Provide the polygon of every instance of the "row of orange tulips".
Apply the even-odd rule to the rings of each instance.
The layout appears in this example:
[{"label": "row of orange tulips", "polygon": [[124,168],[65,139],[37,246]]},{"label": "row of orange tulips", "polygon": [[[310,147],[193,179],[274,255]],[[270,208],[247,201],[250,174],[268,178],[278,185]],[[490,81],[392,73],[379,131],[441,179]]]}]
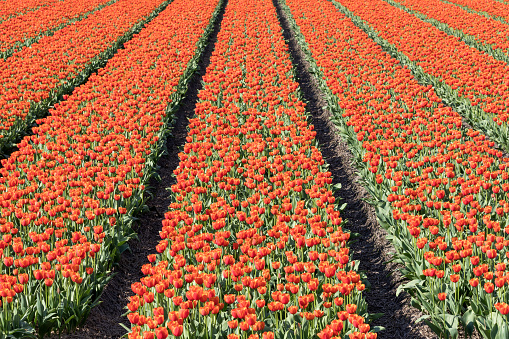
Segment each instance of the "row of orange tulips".
[{"label": "row of orange tulips", "polygon": [[488,16],[505,21],[505,22],[509,22],[509,2],[502,0],[443,0],[444,2],[449,3],[455,4],[464,9],[474,11],[480,14]]},{"label": "row of orange tulips", "polygon": [[5,59],[11,56],[15,52],[36,42],[45,36],[51,35],[56,31],[75,22],[85,18],[94,12],[113,2],[112,0],[68,0],[57,2],[48,6],[43,6],[24,15],[15,17],[0,23],[0,30],[2,33],[0,36],[0,57]]},{"label": "row of orange tulips", "polygon": [[340,0],[338,2],[367,25],[366,29],[372,37],[384,45],[384,48],[410,68],[415,76],[423,83],[431,85],[436,89],[438,95],[449,105],[453,107],[466,118],[470,124],[487,135],[509,151],[509,125],[507,121],[509,114],[509,99],[506,92],[509,79],[509,65],[505,62],[497,59],[466,44],[457,37],[451,36],[429,23],[421,20],[415,16],[391,5],[383,0],[369,0],[363,3],[353,0]]},{"label": "row of orange tulips", "polygon": [[[186,90],[190,76],[194,71],[212,28],[211,18],[217,17],[216,1],[203,1],[196,5],[176,0],[111,59],[106,66],[90,77],[89,81],[52,108],[48,117],[39,120],[33,136],[25,137],[18,145],[19,150],[2,162],[0,182],[0,334],[12,337],[42,337],[52,331],[70,330],[82,323],[99,298],[115,258],[127,247],[127,241],[132,235],[132,216],[143,207],[144,186],[155,170],[155,163],[162,150],[173,119],[173,112]],[[153,11],[158,2],[123,1],[123,8],[130,6],[137,15]],[[115,15],[128,22],[134,19],[117,11]],[[115,21],[120,28],[126,25]]]},{"label": "row of orange tulips", "polygon": [[148,256],[148,263],[141,268],[145,276],[131,287],[134,293],[127,307],[132,328],[128,338],[251,338],[377,338],[367,322],[366,305],[361,295],[366,285],[356,269],[358,264],[350,260],[348,241],[350,234],[342,230],[342,221],[333,191],[331,174],[316,144],[314,127],[309,122],[294,75],[289,55],[272,1],[229,0],[210,64],[204,77],[204,87],[200,92],[194,118],[190,120],[187,142],[179,155],[180,163],[175,172],[178,181],[171,187],[173,202],[166,213],[155,254]]},{"label": "row of orange tulips", "polygon": [[129,40],[135,32],[140,30],[143,24],[155,16],[169,2],[162,0],[121,0],[100,10],[83,20],[59,30],[54,35],[42,38],[36,43],[16,53],[6,60],[0,59],[0,105],[2,109],[0,117],[0,150],[8,149],[21,137],[37,118],[46,113],[48,108],[60,99],[60,97],[85,81],[91,73],[105,63],[125,41]]},{"label": "row of orange tulips", "polygon": [[34,11],[42,7],[50,5],[60,0],[25,0],[21,2],[17,0],[8,0],[0,2],[0,22],[15,17]]},{"label": "row of orange tulips", "polygon": [[[462,128],[461,116],[443,103],[431,86],[422,86],[400,62],[387,53],[360,28],[367,30],[366,25],[340,5],[335,6],[330,1],[286,0],[286,12],[294,19],[292,27],[327,98],[328,106],[335,114],[334,122],[350,146],[365,187],[371,192],[379,221],[389,232],[391,241],[397,250],[396,259],[404,265],[402,272],[411,281],[400,288],[411,293],[413,303],[426,314],[423,318],[435,332],[446,338],[457,338],[461,324],[468,335],[475,328],[486,338],[504,338],[509,335],[507,286],[509,281],[507,267],[509,232],[506,221],[509,210],[509,159],[502,159],[502,153],[494,148],[494,144],[478,132]],[[371,10],[371,0],[360,3],[348,1],[348,6],[363,14]],[[392,17],[392,12],[379,7],[380,16]],[[380,41],[371,31],[371,36]]]},{"label": "row of orange tulips", "polygon": [[443,2],[439,0],[427,0],[423,1],[411,0],[387,0],[388,3],[393,4],[404,10],[408,11],[424,21],[428,21],[438,28],[449,34],[457,37],[471,46],[487,53],[496,58],[506,62],[509,61],[509,42],[507,38],[509,34],[509,24],[473,12],[469,12],[453,4]]}]

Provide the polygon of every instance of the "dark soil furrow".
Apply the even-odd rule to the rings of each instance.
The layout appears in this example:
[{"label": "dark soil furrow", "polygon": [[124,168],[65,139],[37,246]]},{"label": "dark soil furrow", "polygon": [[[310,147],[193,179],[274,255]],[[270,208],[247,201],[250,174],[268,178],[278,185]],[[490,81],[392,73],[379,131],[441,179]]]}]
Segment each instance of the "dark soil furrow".
[{"label": "dark soil furrow", "polygon": [[393,263],[387,263],[392,257],[391,253],[396,250],[386,238],[387,233],[378,223],[373,207],[366,203],[364,199],[369,197],[368,193],[358,182],[358,176],[353,166],[352,156],[347,145],[339,136],[334,125],[330,120],[332,113],[324,108],[326,104],[324,97],[316,81],[310,73],[306,58],[296,40],[284,13],[277,0],[273,0],[287,41],[299,84],[314,126],[321,149],[323,155],[329,165],[329,169],[333,175],[333,184],[341,183],[342,188],[336,192],[336,197],[348,204],[342,212],[342,216],[346,221],[345,228],[352,232],[359,234],[358,240],[350,243],[353,259],[360,261],[359,269],[365,272],[372,288],[364,293],[369,313],[384,313],[382,317],[370,323],[371,326],[382,326],[386,329],[378,334],[378,338],[382,339],[389,338],[438,338],[424,323],[415,324],[415,320],[424,315],[410,305],[410,295],[403,293],[396,297],[396,289],[404,280],[398,270],[398,265]]},{"label": "dark soil furrow", "polygon": [[159,232],[162,228],[162,221],[170,203],[170,193],[167,189],[176,182],[172,175],[179,163],[178,153],[180,147],[184,145],[186,141],[188,121],[193,116],[198,93],[202,86],[201,78],[204,75],[216,42],[227,1],[225,0],[214,26],[214,30],[209,37],[209,41],[200,61],[198,70],[190,80],[188,91],[181,105],[175,114],[177,118],[171,134],[166,143],[167,150],[157,163],[159,180],[152,178],[149,185],[151,197],[147,202],[148,211],[139,216],[133,227],[139,239],[129,241],[130,250],[123,253],[119,262],[113,270],[114,276],[105,288],[101,298],[102,303],[91,311],[90,315],[83,327],[70,334],[66,334],[61,338],[119,338],[127,332],[120,324],[121,323],[129,328],[130,324],[127,318],[122,316],[126,311],[125,307],[129,301],[129,297],[133,294],[131,284],[140,280],[143,276],[140,268],[148,262],[147,255],[156,253],[155,248],[160,241]]}]

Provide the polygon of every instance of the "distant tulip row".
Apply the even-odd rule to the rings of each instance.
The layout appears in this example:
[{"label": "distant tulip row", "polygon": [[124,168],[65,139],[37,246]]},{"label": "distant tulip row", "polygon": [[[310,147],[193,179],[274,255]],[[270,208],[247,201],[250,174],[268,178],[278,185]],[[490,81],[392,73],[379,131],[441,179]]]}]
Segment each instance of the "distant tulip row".
[{"label": "distant tulip row", "polygon": [[187,142],[179,155],[180,165],[174,172],[178,181],[171,187],[173,202],[165,216],[160,234],[162,239],[142,269],[145,276],[131,287],[134,293],[127,306],[129,320],[133,324],[128,338],[264,338],[376,338],[376,334],[367,323],[366,305],[362,298],[365,285],[355,262],[350,260],[348,241],[351,235],[342,230],[342,220],[332,188],[332,177],[316,144],[314,127],[309,122],[294,75],[291,61],[272,1],[229,0],[210,64],[204,77],[204,87],[199,93],[194,118],[190,120]]},{"label": "distant tulip row", "polygon": [[57,102],[63,94],[68,93],[81,84],[110,58],[125,41],[129,40],[136,31],[140,30],[143,24],[155,16],[169,2],[161,0],[121,0],[96,12],[84,19],[58,31],[53,35],[42,38],[37,42],[4,60],[0,59],[0,106],[2,110],[0,118],[0,151],[8,149],[25,134],[36,119],[47,113],[48,108]]},{"label": "distant tulip row", "polygon": [[[437,0],[427,0],[423,1],[411,0],[385,0],[390,4],[394,4],[400,8],[410,12],[423,20],[429,22],[438,28],[446,32],[456,36],[466,43],[475,48],[479,48],[485,51],[489,54],[504,61],[509,60],[509,43],[507,36],[509,33],[509,25],[505,22],[497,20],[489,16],[484,16],[472,11],[465,10],[459,6]],[[509,9],[509,5],[505,5],[506,9]]]},{"label": "distant tulip row", "polygon": [[15,52],[26,46],[29,46],[43,37],[49,35],[62,28],[70,24],[80,20],[88,16],[92,13],[102,8],[106,5],[111,4],[112,0],[70,0],[68,1],[59,1],[49,6],[43,6],[36,10],[32,11],[20,16],[17,16],[0,23],[0,30],[2,33],[0,36],[0,57],[5,59],[11,56]]},{"label": "distant tulip row", "polygon": [[507,1],[487,0],[445,0],[451,3],[455,4],[467,10],[472,11],[489,16],[503,20],[509,23],[509,4]]},{"label": "distant tulip row", "polygon": [[48,6],[60,0],[25,0],[22,2],[15,0],[9,0],[5,1],[0,1],[0,22],[34,11],[45,6]]},{"label": "distant tulip row", "polygon": [[[496,38],[480,37],[468,45],[458,37],[450,35],[436,27],[399,8],[396,1],[371,0],[361,3],[355,0],[340,0],[339,3],[368,25],[371,37],[377,36],[385,41],[387,51],[409,67],[421,83],[433,86],[442,100],[462,114],[475,129],[480,130],[507,150],[509,150],[509,98],[507,94],[509,79],[509,65],[504,61],[494,58],[485,47],[491,42],[495,43]],[[415,3],[405,0],[405,4]],[[499,45],[503,50],[507,45]],[[469,15],[464,10],[464,16]],[[479,48],[471,47],[477,44]],[[452,15],[448,22],[453,20]],[[397,5],[392,6],[389,2]],[[483,49],[489,52],[480,51]]]},{"label": "distant tulip row", "polygon": [[[503,338],[508,336],[507,262],[509,241],[507,221],[509,210],[509,159],[503,159],[500,151],[479,132],[463,129],[461,116],[443,103],[432,87],[420,85],[408,69],[404,68],[375,42],[384,42],[348,10],[346,6],[376,24],[386,38],[391,36],[387,31],[398,25],[398,17],[379,0],[360,1],[340,0],[346,7],[328,1],[286,0],[286,11],[293,21],[293,28],[322,89],[326,94],[329,108],[335,113],[335,123],[352,150],[365,186],[371,193],[380,223],[389,231],[391,240],[397,250],[396,259],[404,265],[402,271],[411,281],[400,288],[412,294],[414,305],[418,305],[426,315],[421,319],[443,337],[456,338],[461,323],[468,334],[475,328],[486,337]],[[407,30],[396,33],[406,34]]]},{"label": "distant tulip row", "polygon": [[[190,75],[194,72],[211,30],[217,1],[205,1],[191,5],[182,0],[176,0],[111,59],[106,66],[52,109],[49,116],[38,121],[33,136],[25,137],[18,145],[18,150],[2,163],[0,182],[0,334],[17,337],[43,336],[53,330],[60,332],[70,330],[82,323],[97,300],[107,280],[112,261],[127,247],[127,241],[132,235],[132,215],[142,208],[145,185],[155,169],[155,163],[161,152],[173,118],[173,112],[186,90]],[[155,1],[123,1],[123,7],[131,16],[124,17],[121,10],[113,14],[133,24],[132,14],[148,13],[158,7]]]}]

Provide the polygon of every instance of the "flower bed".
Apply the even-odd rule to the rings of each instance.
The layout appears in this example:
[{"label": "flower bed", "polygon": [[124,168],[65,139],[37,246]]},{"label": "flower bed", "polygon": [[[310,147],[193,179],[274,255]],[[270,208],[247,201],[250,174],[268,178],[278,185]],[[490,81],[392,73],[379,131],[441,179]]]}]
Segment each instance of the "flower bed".
[{"label": "flower bed", "polygon": [[87,16],[113,2],[110,0],[72,0],[68,1],[60,1],[48,6],[43,6],[36,10],[21,16],[15,17],[0,23],[0,31],[3,33],[0,36],[0,57],[5,59],[9,57],[16,51],[20,50],[22,47],[29,46],[43,37],[53,34],[56,31],[68,25],[87,17]]},{"label": "flower bed", "polygon": [[489,0],[444,0],[450,3],[452,3],[460,6],[464,8],[467,8],[472,10],[483,14],[487,14],[495,18],[501,18],[505,21],[509,21],[509,7],[508,3],[503,1]]},{"label": "flower bed", "polygon": [[432,85],[443,101],[463,115],[474,128],[480,130],[507,150],[509,150],[509,124],[507,124],[509,100],[505,94],[506,88],[509,81],[509,65],[465,44],[456,37],[448,35],[432,25],[382,0],[369,0],[362,3],[352,0],[341,0],[336,2],[344,12],[354,19],[356,25],[360,26],[387,51],[410,68],[421,83]]},{"label": "flower bed", "polygon": [[404,265],[402,272],[410,281],[399,289],[409,291],[412,297],[412,304],[426,313],[422,320],[443,337],[456,338],[461,323],[468,335],[475,328],[485,336],[502,338],[508,335],[507,318],[508,309],[506,272],[508,234],[506,223],[509,206],[507,191],[509,191],[509,159],[502,159],[502,154],[479,132],[462,128],[461,115],[444,105],[431,86],[421,86],[408,69],[403,67],[328,1],[286,0],[285,8],[293,23],[292,27],[318,81],[327,98],[328,107],[335,115],[334,122],[350,146],[365,187],[370,191],[380,224],[390,233],[389,239],[397,249],[396,260]]},{"label": "flower bed", "polygon": [[7,20],[13,17],[19,16],[36,10],[44,6],[48,6],[60,0],[26,0],[21,3],[16,0],[9,0],[0,2],[0,22]]},{"label": "flower bed", "polygon": [[122,44],[128,40],[167,5],[168,1],[158,0],[119,0],[115,4],[106,7],[85,19],[58,31],[52,36],[43,38],[36,43],[5,60],[0,59],[0,104],[2,111],[0,118],[0,152],[9,148],[24,135],[37,118],[47,113],[48,108],[55,104],[63,94],[68,93],[87,79],[89,75],[103,65],[117,50]]},{"label": "flower bed", "polygon": [[141,268],[145,276],[132,286],[133,294],[128,305],[128,317],[132,325],[129,338],[263,338],[376,338],[376,329],[370,328],[362,295],[365,285],[362,277],[356,270],[358,264],[350,260],[348,242],[350,234],[342,230],[342,222],[333,193],[331,174],[316,144],[314,128],[307,121],[308,117],[295,80],[290,59],[272,1],[229,0],[210,64],[203,79],[205,85],[198,95],[194,118],[190,120],[187,142],[180,154],[180,165],[174,172],[178,181],[171,187],[173,202],[165,215],[156,254],[148,255],[149,262]]},{"label": "flower bed", "polygon": [[471,12],[470,13],[457,6],[437,0],[415,1],[417,0],[387,0],[387,2],[394,5],[415,15],[423,21],[427,21],[450,35],[456,36],[469,45],[507,63],[509,60],[509,41],[507,37],[509,34],[509,25],[505,23]]},{"label": "flower bed", "polygon": [[219,10],[218,1],[202,1],[198,4],[190,4],[182,0],[176,0],[135,37],[84,85],[76,88],[73,94],[55,106],[48,117],[39,121],[33,136],[25,137],[18,145],[19,150],[3,161],[0,171],[0,256],[0,293],[1,297],[0,318],[0,330],[2,334],[26,338],[36,332],[41,337],[53,330],[61,332],[73,329],[84,321],[91,307],[97,304],[101,292],[109,277],[108,273],[119,254],[127,248],[127,242],[133,235],[130,227],[135,213],[143,208],[145,185],[155,169],[155,162],[161,153],[173,119],[173,112],[185,94],[190,76],[195,70]]}]

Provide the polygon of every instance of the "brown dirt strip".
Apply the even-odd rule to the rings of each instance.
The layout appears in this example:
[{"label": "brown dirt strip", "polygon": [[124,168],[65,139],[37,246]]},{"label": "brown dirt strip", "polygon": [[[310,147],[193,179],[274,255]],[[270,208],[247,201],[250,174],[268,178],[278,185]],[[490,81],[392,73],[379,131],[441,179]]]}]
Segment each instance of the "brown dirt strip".
[{"label": "brown dirt strip", "polygon": [[[322,108],[326,105],[323,95],[308,70],[308,64],[293,35],[277,1],[274,1],[285,38],[288,42],[294,69],[315,128],[322,152],[334,177],[334,184],[339,183],[343,186],[335,195],[348,205],[342,213],[343,218],[347,220],[346,226],[351,232],[360,234],[358,241],[350,244],[354,260],[360,260],[360,269],[365,272],[372,286],[370,292],[364,293],[370,313],[384,313],[384,316],[370,324],[382,326],[387,329],[379,333],[378,338],[405,338],[425,339],[438,338],[424,323],[413,324],[422,314],[410,305],[410,297],[403,293],[396,297],[397,286],[404,281],[398,271],[398,265],[386,262],[392,258],[391,253],[395,250],[385,237],[387,233],[378,224],[373,208],[362,199],[369,197],[365,189],[357,182],[358,177],[352,165],[352,156],[346,144],[340,138],[330,120],[332,113]],[[188,121],[193,115],[198,92],[202,88],[201,79],[210,61],[210,57],[214,48],[225,7],[223,7],[200,64],[199,71],[192,78],[186,99],[176,113],[177,119],[171,136],[167,142],[167,153],[158,161],[160,181],[152,179],[150,184],[152,197],[147,203],[149,211],[140,216],[134,227],[140,240],[131,240],[129,244],[131,249],[123,254],[120,261],[113,271],[115,275],[105,289],[101,298],[102,303],[91,311],[90,315],[83,327],[70,334],[63,335],[62,338],[119,338],[127,332],[118,323],[130,326],[127,318],[121,316],[131,294],[130,286],[142,277],[141,266],[147,262],[147,255],[153,253],[159,240],[158,233],[161,227],[161,222],[170,202],[170,195],[166,188],[171,186],[176,180],[172,177],[173,170],[177,168],[179,161],[177,156],[179,149],[185,142]]]},{"label": "brown dirt strip", "polygon": [[273,0],[291,53],[293,65],[309,112],[311,116],[324,157],[329,165],[329,169],[333,175],[333,184],[341,183],[342,188],[336,192],[336,197],[347,204],[342,213],[343,218],[348,221],[344,227],[353,233],[361,234],[356,242],[349,243],[354,259],[360,261],[359,269],[365,272],[371,285],[371,290],[364,294],[368,307],[368,313],[385,313],[382,317],[370,323],[371,326],[380,326],[385,327],[384,331],[378,333],[378,339],[397,339],[401,338],[424,339],[438,338],[425,323],[415,324],[415,320],[422,316],[421,312],[411,306],[409,294],[403,293],[396,297],[397,287],[405,281],[398,270],[398,265],[393,263],[385,263],[390,260],[395,249],[386,238],[387,233],[378,223],[375,213],[374,208],[363,200],[370,197],[365,189],[357,182],[359,178],[353,166],[352,155],[347,145],[339,136],[335,126],[330,120],[332,113],[324,109],[326,102],[322,93],[316,81],[309,71],[309,66],[304,55],[277,0]]},{"label": "brown dirt strip", "polygon": [[[162,227],[162,221],[170,203],[170,192],[165,189],[172,186],[176,181],[172,175],[179,163],[178,153],[180,147],[184,145],[186,141],[188,121],[194,114],[195,105],[198,99],[197,95],[202,86],[201,80],[210,62],[210,58],[214,49],[227,1],[225,1],[215,24],[214,30],[209,37],[209,41],[200,61],[198,70],[191,79],[188,91],[186,96],[176,113],[177,120],[166,144],[167,150],[157,163],[159,167],[157,172],[160,177],[159,181],[154,178],[150,180],[149,188],[152,197],[147,201],[148,211],[139,216],[133,227],[139,239],[129,241],[130,250],[123,253],[119,262],[113,270],[114,276],[105,289],[101,297],[102,303],[92,310],[84,325],[73,333],[62,335],[61,338],[68,339],[94,339],[119,338],[126,334],[126,330],[119,324],[122,323],[129,328],[130,324],[127,317],[121,317],[126,311],[125,307],[129,301],[129,297],[133,294],[131,290],[131,284],[140,280],[143,276],[141,269],[142,265],[148,263],[147,255],[155,253],[155,248],[160,240],[159,233]],[[56,335],[50,339],[57,339]]]}]

